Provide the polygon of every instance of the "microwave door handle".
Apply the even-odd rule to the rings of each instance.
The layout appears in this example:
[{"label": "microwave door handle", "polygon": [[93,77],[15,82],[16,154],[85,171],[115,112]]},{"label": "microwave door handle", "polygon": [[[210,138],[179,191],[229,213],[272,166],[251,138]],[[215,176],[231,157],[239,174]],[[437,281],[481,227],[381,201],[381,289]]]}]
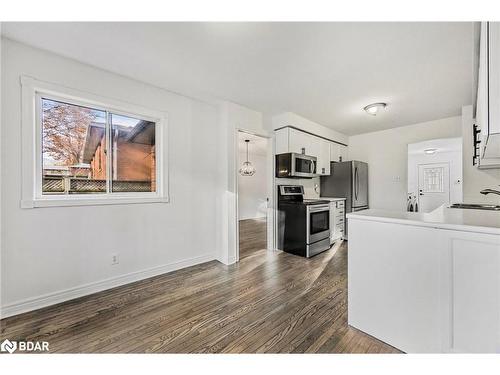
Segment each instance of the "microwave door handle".
[{"label": "microwave door handle", "polygon": [[314,174],[314,170],[315,168],[314,163],[315,163],[312,159],[311,161],[310,170],[311,174]]}]

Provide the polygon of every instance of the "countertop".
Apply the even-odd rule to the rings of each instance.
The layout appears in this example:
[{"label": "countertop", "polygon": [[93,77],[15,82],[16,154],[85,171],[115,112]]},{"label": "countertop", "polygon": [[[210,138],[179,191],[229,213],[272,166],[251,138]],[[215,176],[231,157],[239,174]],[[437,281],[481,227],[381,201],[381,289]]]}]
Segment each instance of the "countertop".
[{"label": "countertop", "polygon": [[494,211],[471,209],[466,209],[450,208],[442,206],[429,213],[382,210],[380,209],[370,209],[357,212],[353,212],[346,215],[348,219],[370,220],[374,221],[396,223],[410,225],[430,227],[453,230],[493,234],[500,235],[500,211]]},{"label": "countertop", "polygon": [[346,198],[342,198],[328,197],[321,197],[318,199],[324,200],[335,201],[339,201],[346,200]]}]

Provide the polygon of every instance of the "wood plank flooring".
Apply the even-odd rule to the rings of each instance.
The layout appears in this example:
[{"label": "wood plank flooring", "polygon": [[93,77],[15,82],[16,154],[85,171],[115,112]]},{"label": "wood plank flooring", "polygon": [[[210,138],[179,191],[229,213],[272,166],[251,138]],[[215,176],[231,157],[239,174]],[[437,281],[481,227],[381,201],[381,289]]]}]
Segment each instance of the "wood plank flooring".
[{"label": "wood plank flooring", "polygon": [[239,220],[239,238],[240,260],[255,253],[260,250],[267,248],[267,237],[266,218],[260,218],[256,219]]},{"label": "wood plank flooring", "polygon": [[231,266],[225,266],[215,261],[202,264],[28,313],[1,320],[1,339],[22,340],[44,340],[49,342],[51,352],[92,353],[147,353],[151,352],[180,353],[395,353],[397,350],[347,325],[347,246],[343,244],[337,249],[333,249],[310,259],[303,258],[279,252],[271,253],[264,250],[257,251]]}]

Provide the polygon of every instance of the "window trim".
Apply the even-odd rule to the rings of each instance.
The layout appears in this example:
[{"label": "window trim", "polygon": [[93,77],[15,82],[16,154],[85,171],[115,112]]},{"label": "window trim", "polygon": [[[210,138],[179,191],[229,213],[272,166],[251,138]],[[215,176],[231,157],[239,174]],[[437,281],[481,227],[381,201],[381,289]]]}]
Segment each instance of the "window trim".
[{"label": "window trim", "polygon": [[[46,82],[40,81],[28,76],[21,76],[22,96],[22,192],[21,207],[23,208],[120,204],[149,203],[168,203],[168,137],[168,117],[166,112],[149,109],[133,104],[108,98]],[[155,136],[156,192],[127,192],[115,193],[109,192],[92,195],[86,194],[58,195],[42,195],[42,133],[40,97],[46,98],[114,113],[120,115],[130,116],[155,122]]]}]

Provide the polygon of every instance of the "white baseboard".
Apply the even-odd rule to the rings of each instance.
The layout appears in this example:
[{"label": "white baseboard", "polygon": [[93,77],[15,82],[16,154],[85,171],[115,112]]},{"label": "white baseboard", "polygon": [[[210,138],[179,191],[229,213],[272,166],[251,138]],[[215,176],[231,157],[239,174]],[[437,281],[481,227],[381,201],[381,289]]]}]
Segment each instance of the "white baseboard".
[{"label": "white baseboard", "polygon": [[257,216],[247,217],[240,217],[238,220],[238,221],[251,220],[265,219],[268,217],[265,215],[261,216]]},{"label": "white baseboard", "polygon": [[11,316],[31,311],[73,299],[134,282],[163,274],[194,265],[211,261],[216,259],[213,253],[204,255],[155,267],[148,269],[114,277],[51,293],[46,294],[36,297],[26,299],[5,305],[0,308],[0,318],[2,319]]},{"label": "white baseboard", "polygon": [[220,257],[218,257],[214,259],[225,265],[230,265],[236,263],[236,259],[233,255],[233,257],[218,256]]}]

